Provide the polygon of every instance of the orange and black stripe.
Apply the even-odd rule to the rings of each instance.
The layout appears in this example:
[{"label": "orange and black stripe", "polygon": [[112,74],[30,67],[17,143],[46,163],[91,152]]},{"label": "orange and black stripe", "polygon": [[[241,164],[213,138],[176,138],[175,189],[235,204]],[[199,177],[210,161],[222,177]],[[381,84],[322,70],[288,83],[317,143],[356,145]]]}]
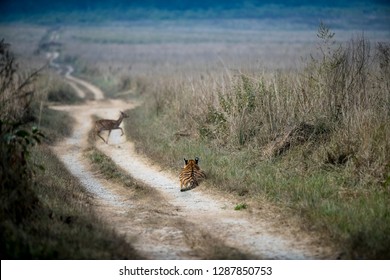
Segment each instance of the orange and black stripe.
[{"label": "orange and black stripe", "polygon": [[184,157],[184,160],[185,164],[179,176],[180,182],[180,190],[183,191],[189,190],[198,186],[199,182],[206,177],[205,173],[201,170],[198,164],[200,158],[196,157],[195,160],[189,159],[191,160],[186,160]]}]

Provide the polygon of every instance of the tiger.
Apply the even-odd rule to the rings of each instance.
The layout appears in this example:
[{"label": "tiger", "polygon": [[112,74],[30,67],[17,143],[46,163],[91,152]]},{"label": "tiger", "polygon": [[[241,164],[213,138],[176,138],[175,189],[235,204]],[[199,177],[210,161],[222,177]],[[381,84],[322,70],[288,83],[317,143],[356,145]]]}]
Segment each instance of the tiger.
[{"label": "tiger", "polygon": [[184,158],[184,162],[185,164],[179,176],[180,184],[180,191],[184,191],[189,190],[194,188],[198,185],[201,180],[206,178],[206,174],[200,168],[198,164],[199,162],[199,158],[195,156],[195,160],[191,160],[193,159],[188,160]]}]

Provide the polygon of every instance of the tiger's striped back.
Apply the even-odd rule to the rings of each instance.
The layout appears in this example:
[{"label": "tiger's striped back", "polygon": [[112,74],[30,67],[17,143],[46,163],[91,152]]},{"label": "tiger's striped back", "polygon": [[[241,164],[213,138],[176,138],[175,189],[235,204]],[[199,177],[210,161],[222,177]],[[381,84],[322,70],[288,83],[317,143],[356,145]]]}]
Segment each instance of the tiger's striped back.
[{"label": "tiger's striped back", "polygon": [[185,164],[179,176],[180,182],[180,190],[183,191],[189,190],[198,186],[199,182],[206,177],[205,173],[201,170],[198,164],[200,158],[196,157],[195,160],[189,159],[191,160],[188,160],[184,159]]}]

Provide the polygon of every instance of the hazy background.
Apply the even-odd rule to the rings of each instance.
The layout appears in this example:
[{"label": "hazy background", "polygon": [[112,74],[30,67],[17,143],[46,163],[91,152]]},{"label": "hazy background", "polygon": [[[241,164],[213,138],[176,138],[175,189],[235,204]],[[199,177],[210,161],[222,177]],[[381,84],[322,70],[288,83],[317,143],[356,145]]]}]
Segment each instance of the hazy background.
[{"label": "hazy background", "polygon": [[249,0],[245,1],[217,0],[212,1],[200,0],[196,1],[186,0],[159,1],[155,0],[114,0],[110,1],[76,0],[62,1],[40,0],[31,1],[27,0],[3,0],[0,5],[1,21],[19,20],[46,23],[70,23],[90,22],[101,23],[105,21],[123,21],[145,19],[171,19],[184,18],[188,19],[223,18],[243,18],[276,20],[278,21],[288,19],[290,25],[306,26],[317,23],[321,19],[333,24],[332,28],[365,29],[388,29],[390,25],[389,1],[383,0],[366,1],[368,0],[354,1],[313,1],[303,0],[281,1]]},{"label": "hazy background", "polygon": [[124,0],[102,1],[80,0],[59,1],[39,0],[34,1],[24,0],[3,0],[0,5],[0,37],[11,43],[13,51],[25,61],[35,60],[33,54],[39,47],[36,42],[48,40],[44,35],[47,27],[62,28],[57,40],[61,45],[62,59],[75,65],[76,69],[81,72],[86,71],[95,76],[107,71],[102,68],[109,68],[112,75],[142,74],[154,75],[170,68],[170,74],[179,74],[187,70],[213,70],[220,68],[257,70],[292,69],[299,68],[318,46],[317,30],[320,22],[325,23],[336,35],[334,39],[343,43],[354,37],[362,35],[374,43],[388,41],[390,37],[390,6],[388,1],[307,1],[303,0],[283,1],[261,1],[257,0],[239,1],[189,1]]}]

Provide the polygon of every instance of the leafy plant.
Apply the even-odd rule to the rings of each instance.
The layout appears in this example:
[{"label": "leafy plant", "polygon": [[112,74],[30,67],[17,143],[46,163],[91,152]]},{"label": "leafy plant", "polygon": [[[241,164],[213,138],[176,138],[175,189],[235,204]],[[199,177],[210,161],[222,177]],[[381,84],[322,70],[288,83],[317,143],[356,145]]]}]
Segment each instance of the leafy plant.
[{"label": "leafy plant", "polygon": [[240,203],[236,205],[234,209],[235,210],[237,211],[240,210],[246,209],[248,206],[246,203]]}]

